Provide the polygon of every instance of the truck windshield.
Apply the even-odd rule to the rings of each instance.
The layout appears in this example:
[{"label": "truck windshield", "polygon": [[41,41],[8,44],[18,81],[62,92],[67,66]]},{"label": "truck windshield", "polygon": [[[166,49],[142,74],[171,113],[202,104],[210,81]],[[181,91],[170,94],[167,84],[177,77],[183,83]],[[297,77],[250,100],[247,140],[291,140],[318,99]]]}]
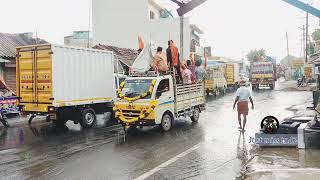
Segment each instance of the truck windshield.
[{"label": "truck windshield", "polygon": [[[148,92],[152,82],[152,79],[131,79],[129,80],[125,80],[125,86],[123,90],[123,92],[126,96],[127,97],[134,97]],[[142,99],[150,99],[151,97],[151,95],[148,96]]]}]

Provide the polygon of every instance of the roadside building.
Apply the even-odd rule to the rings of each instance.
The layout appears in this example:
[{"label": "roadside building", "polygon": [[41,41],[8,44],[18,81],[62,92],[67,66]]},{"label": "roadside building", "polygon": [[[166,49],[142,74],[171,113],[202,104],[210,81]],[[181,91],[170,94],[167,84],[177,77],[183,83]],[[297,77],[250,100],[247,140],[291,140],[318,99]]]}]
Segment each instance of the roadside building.
[{"label": "roadside building", "polygon": [[[173,40],[176,44],[180,51],[181,57],[183,59],[189,58],[190,52],[201,52],[195,54],[202,54],[200,40],[200,34],[203,34],[202,30],[195,25],[190,24],[189,18],[185,18],[175,17],[156,0],[141,0],[137,1],[119,0],[93,0],[93,44],[107,44],[118,47],[133,49],[138,49],[138,35],[141,35],[145,43],[152,41],[166,49],[168,40]],[[183,27],[183,31],[181,31],[181,27]]]},{"label": "roadside building", "polygon": [[93,45],[92,35],[90,31],[74,31],[72,35],[64,37],[64,44],[68,46],[84,47],[85,48],[90,47],[94,46]]},{"label": "roadside building", "polygon": [[30,45],[39,44],[43,44],[47,43],[47,41],[37,38],[33,38],[33,33],[24,33],[14,34],[4,33],[0,33],[0,79],[5,81],[5,82],[9,88],[15,92],[16,92],[16,47]]},{"label": "roadside building", "polygon": [[[138,56],[138,52],[136,50],[132,49],[125,48],[121,48],[114,46],[99,44],[93,47],[95,49],[111,51],[114,53],[115,58],[115,71],[118,71],[118,73],[128,74],[129,72],[130,66],[131,68],[134,61]],[[118,64],[118,68],[116,65],[116,64]]]}]

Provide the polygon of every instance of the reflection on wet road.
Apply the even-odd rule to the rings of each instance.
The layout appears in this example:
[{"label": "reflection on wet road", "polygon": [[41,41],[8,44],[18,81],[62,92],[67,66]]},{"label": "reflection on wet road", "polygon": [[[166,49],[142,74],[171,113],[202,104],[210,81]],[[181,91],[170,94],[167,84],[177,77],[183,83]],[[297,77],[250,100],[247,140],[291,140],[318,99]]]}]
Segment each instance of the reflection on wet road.
[{"label": "reflection on wet road", "polygon": [[[132,179],[136,178],[147,179],[233,179],[254,171],[276,168],[319,168],[320,153],[314,150],[300,151],[294,148],[288,149],[261,149],[249,144],[249,140],[259,128],[260,120],[267,115],[274,115],[280,119],[304,112],[304,106],[298,106],[311,100],[312,94],[308,92],[291,92],[262,90],[254,93],[255,110],[250,112],[246,132],[242,134],[238,130],[236,112],[231,108],[234,98],[233,93],[217,99],[213,97],[208,98],[207,110],[202,114],[199,123],[195,124],[188,120],[177,121],[173,130],[167,133],[160,132],[158,128],[139,129],[129,134],[125,142],[121,141],[122,137],[120,128],[113,128],[99,127],[89,130],[82,130],[79,125],[68,123],[65,128],[59,129],[50,124],[40,121],[30,127],[24,123],[19,123],[7,130],[0,126],[0,177],[10,179],[46,178],[59,179]],[[268,162],[271,166],[265,166]]]}]

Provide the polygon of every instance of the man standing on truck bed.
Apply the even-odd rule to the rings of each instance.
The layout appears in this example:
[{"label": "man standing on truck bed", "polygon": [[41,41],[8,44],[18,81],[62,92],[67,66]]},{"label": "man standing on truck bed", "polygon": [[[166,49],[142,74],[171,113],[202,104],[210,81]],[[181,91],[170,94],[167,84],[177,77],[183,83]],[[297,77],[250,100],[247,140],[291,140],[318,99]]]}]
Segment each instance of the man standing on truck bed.
[{"label": "man standing on truck bed", "polygon": [[[252,107],[253,110],[254,108],[253,100],[251,96],[251,91],[244,85],[246,85],[246,81],[242,80],[241,82],[240,80],[240,87],[236,92],[236,98],[233,107],[234,110],[237,103],[238,118],[239,124],[239,130],[244,131],[245,131],[245,127],[249,110],[248,104],[248,100],[250,100]],[[241,119],[241,115],[243,115],[243,125],[242,127]]]}]

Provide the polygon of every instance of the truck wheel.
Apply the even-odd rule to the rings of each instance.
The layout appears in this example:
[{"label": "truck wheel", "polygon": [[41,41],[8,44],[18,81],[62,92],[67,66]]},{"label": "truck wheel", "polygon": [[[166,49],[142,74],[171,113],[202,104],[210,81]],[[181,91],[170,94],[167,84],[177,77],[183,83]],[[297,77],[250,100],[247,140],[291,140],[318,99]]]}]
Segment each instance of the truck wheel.
[{"label": "truck wheel", "polygon": [[222,95],[224,96],[226,93],[226,88],[224,86],[222,89]]},{"label": "truck wheel", "polygon": [[86,108],[88,109],[84,109],[82,113],[80,123],[83,128],[91,128],[96,122],[96,116],[95,111],[91,108]]},{"label": "truck wheel", "polygon": [[273,90],[274,90],[275,86],[275,83],[271,84],[270,85],[270,89]]},{"label": "truck wheel", "polygon": [[172,128],[173,120],[172,116],[168,113],[165,113],[162,118],[161,125],[161,129],[166,132],[170,130]]},{"label": "truck wheel", "polygon": [[200,115],[200,109],[197,107],[195,107],[193,113],[192,117],[191,115],[191,120],[194,122],[198,122]]}]

